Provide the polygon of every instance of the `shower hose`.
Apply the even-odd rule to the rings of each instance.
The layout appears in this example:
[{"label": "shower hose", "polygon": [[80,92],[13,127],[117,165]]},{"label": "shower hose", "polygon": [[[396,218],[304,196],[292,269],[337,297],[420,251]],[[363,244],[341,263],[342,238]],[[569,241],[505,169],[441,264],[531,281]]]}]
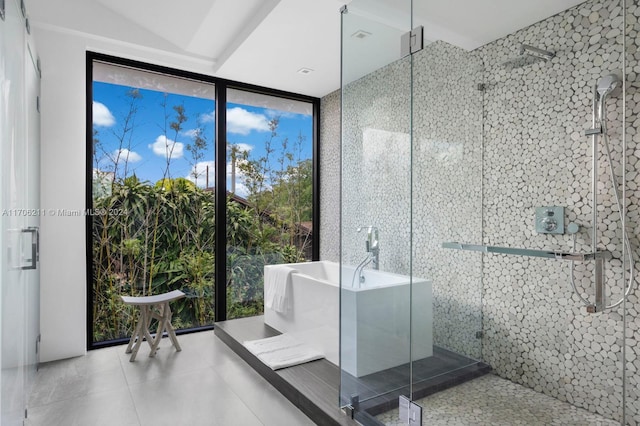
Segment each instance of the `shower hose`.
[{"label": "shower hose", "polygon": [[[604,145],[605,146],[609,169],[610,178],[614,191],[616,202],[620,216],[620,220],[623,224],[623,209],[618,182],[613,169],[612,159],[606,122],[605,108],[603,106],[602,111],[601,127]],[[635,267],[634,259],[628,234],[626,227],[622,227],[623,241],[629,260],[629,279],[623,296],[615,303],[605,306],[603,310],[610,310],[620,305],[629,294],[633,286]],[[574,276],[574,261],[570,261],[570,281],[574,292],[586,306],[593,304],[581,295],[576,286]],[[575,251],[576,241],[576,234],[573,234],[573,246],[572,250]],[[593,224],[593,232],[597,232],[597,224]]]}]

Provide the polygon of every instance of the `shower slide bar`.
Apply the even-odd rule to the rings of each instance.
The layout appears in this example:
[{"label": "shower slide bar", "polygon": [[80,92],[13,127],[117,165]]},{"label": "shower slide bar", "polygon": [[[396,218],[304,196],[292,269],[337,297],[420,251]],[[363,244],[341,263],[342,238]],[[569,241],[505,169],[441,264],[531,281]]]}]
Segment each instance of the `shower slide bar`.
[{"label": "shower slide bar", "polygon": [[443,248],[471,251],[477,251],[487,253],[492,253],[513,255],[545,258],[559,260],[577,261],[581,262],[602,259],[611,259],[611,253],[607,251],[599,251],[592,253],[581,253],[544,250],[520,248],[480,245],[470,244],[455,242],[445,242],[441,244]]}]

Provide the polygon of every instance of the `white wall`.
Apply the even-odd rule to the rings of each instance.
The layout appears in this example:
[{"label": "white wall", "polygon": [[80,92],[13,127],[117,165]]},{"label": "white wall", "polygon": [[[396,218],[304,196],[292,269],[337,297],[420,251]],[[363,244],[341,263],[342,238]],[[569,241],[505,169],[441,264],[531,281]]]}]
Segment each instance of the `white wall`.
[{"label": "white wall", "polygon": [[[208,65],[202,62],[197,63],[178,55],[167,55],[155,50],[98,38],[89,38],[81,33],[34,25],[34,30],[42,64],[42,97],[41,110],[42,124],[41,205],[43,209],[60,209],[83,210],[85,206],[86,157],[85,118],[86,92],[85,88],[86,58],[87,50],[203,73],[207,72]],[[41,319],[42,347],[41,360],[45,362],[84,354],[86,349],[86,258],[85,217],[54,217],[48,215],[42,218],[41,249]]]}]

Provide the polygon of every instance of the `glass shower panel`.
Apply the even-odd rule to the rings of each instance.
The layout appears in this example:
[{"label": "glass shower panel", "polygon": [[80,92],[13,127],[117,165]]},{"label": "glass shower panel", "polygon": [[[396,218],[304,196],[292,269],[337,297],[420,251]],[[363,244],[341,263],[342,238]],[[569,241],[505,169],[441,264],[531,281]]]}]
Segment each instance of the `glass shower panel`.
[{"label": "glass shower panel", "polygon": [[[25,162],[24,201],[27,208],[33,211],[38,211],[40,206],[40,115],[39,107],[40,87],[40,74],[36,52],[32,36],[27,36],[27,42],[25,56],[25,114],[26,118],[25,123],[26,133]],[[31,264],[23,271],[26,303],[24,309],[26,333],[25,338],[26,390],[28,396],[34,385],[40,357],[40,289],[39,248],[40,216],[35,215],[25,218],[26,226],[23,232],[23,243],[26,243],[26,250],[31,253]],[[35,259],[32,258],[35,252]]]},{"label": "glass shower panel", "polygon": [[[341,403],[386,424],[408,423],[408,414],[398,404],[398,395],[407,396],[422,409],[423,423],[639,424],[637,311],[640,246],[638,239],[637,136],[637,65],[638,4],[622,0],[558,2],[541,14],[530,2],[513,3],[511,13],[518,25],[508,28],[482,17],[483,9],[447,10],[444,2],[414,1],[409,27],[424,25],[424,49],[402,59],[392,58],[391,40],[384,54],[367,47],[379,62],[367,70],[367,59],[352,47],[376,34],[364,22],[388,22],[401,13],[381,1],[352,2],[343,16],[341,300]],[[367,285],[381,275],[370,266],[410,278],[409,294],[376,303]],[[374,371],[358,369],[389,347],[406,362]],[[379,143],[385,146],[384,156],[377,155]],[[550,258],[532,256],[551,252]],[[409,176],[393,173],[407,169]]]},{"label": "glass shower panel", "polygon": [[2,37],[0,41],[0,94],[2,101],[0,107],[0,148],[1,152],[0,177],[0,205],[6,213],[0,217],[1,231],[2,255],[0,259],[1,317],[1,331],[0,354],[1,368],[0,385],[1,383],[0,424],[17,425],[22,424],[26,405],[28,369],[26,347],[27,326],[24,310],[27,306],[27,293],[25,289],[26,271],[22,271],[21,229],[26,228],[27,215],[20,215],[20,209],[26,208],[24,193],[25,167],[20,167],[26,159],[25,144],[25,96],[23,90],[25,86],[25,43],[24,22],[20,10],[14,1],[8,1],[5,20],[0,22]]},{"label": "glass shower panel", "polygon": [[[484,66],[480,55],[443,40],[426,38],[424,49],[413,55],[412,182],[412,259],[414,283],[412,298],[412,399],[417,401],[426,396],[487,373],[489,366],[479,361],[482,357],[482,254],[444,249],[441,243],[449,241],[482,241],[482,190]],[[430,35],[431,24],[420,16],[424,2],[414,4],[414,23],[424,26],[426,34]]]},{"label": "glass shower panel", "polygon": [[624,42],[625,46],[624,55],[625,62],[624,73],[625,100],[624,135],[621,146],[623,150],[622,163],[625,171],[622,188],[625,226],[630,236],[630,247],[623,247],[623,259],[626,259],[623,269],[624,283],[631,281],[632,287],[623,305],[625,345],[623,354],[620,358],[625,363],[624,368],[623,388],[624,418],[626,424],[635,425],[640,424],[640,322],[639,318],[640,306],[640,222],[639,206],[640,192],[638,173],[640,154],[640,135],[638,131],[638,114],[640,110],[640,88],[637,83],[638,65],[640,58],[640,51],[638,47],[638,36],[640,29],[640,3],[626,1]]},{"label": "glass shower panel", "polygon": [[341,371],[340,405],[353,407],[357,420],[370,425],[371,417],[398,399],[398,395],[408,395],[410,382],[411,210],[411,56],[401,56],[401,37],[411,29],[410,0],[392,2],[355,0],[342,12],[342,129],[341,174],[342,178],[341,221],[341,313],[340,361]]},{"label": "glass shower panel", "polygon": [[38,357],[39,331],[39,294],[38,239],[40,220],[39,193],[39,114],[38,101],[40,82],[33,40],[26,32],[24,14],[14,0],[6,3],[6,14],[0,22],[0,134],[0,205],[2,213],[0,220],[0,244],[2,251],[0,262],[0,289],[1,359],[0,423],[8,425],[22,425],[25,421],[28,397],[34,381]]},{"label": "glass shower panel", "polygon": [[[420,362],[413,356],[412,399],[423,407],[423,424],[432,422],[558,424],[637,424],[637,388],[635,292],[628,299],[626,309],[616,305],[628,284],[630,265],[616,192],[623,191],[622,181],[626,175],[631,250],[638,250],[634,235],[637,206],[633,155],[638,149],[630,143],[627,147],[628,162],[624,164],[624,94],[628,124],[638,119],[633,94],[621,91],[623,67],[624,1],[576,1],[487,40],[465,39],[455,21],[463,21],[459,11],[448,13],[434,2],[414,2],[414,24],[425,26],[426,48],[413,56],[413,218],[413,276],[432,280],[434,316],[433,323],[434,355],[441,348],[452,359],[463,359],[463,368],[423,379],[417,374]],[[570,261],[560,254],[549,260],[516,253],[515,249],[543,250],[553,253],[608,253],[601,273],[594,260]],[[637,51],[637,14],[627,14],[628,52]],[[452,241],[488,247],[483,254],[453,249]],[[448,375],[455,385],[439,386],[438,392],[428,391],[430,382],[446,381]],[[514,10],[514,22],[528,14],[524,2]],[[414,289],[413,314],[423,306]],[[414,314],[412,336],[415,340],[419,324]],[[393,415],[379,416],[380,420],[393,425]],[[461,380],[452,376],[465,370],[471,373]],[[622,373],[624,357],[627,362],[626,383]],[[627,135],[636,135],[633,126],[627,125]],[[445,25],[450,32],[440,31],[437,24]],[[553,227],[544,228],[554,214]],[[473,378],[490,369],[495,373]],[[626,349],[623,330],[626,315]],[[599,292],[598,280],[605,284]]]},{"label": "glass shower panel", "polygon": [[[611,253],[612,259],[605,261],[603,275],[605,306],[620,299],[623,282],[621,225],[610,170],[621,170],[622,92],[613,92],[599,99],[597,87],[604,77],[612,74],[621,75],[623,46],[620,40],[622,18],[621,3],[617,1],[587,1],[481,48],[486,66],[483,208],[484,222],[483,243],[501,246],[537,248],[584,253],[599,251]],[[585,423],[622,421],[622,363],[618,360],[622,346],[622,309],[597,307],[597,313],[590,313],[585,305],[598,305],[598,284],[600,274],[595,261],[571,262],[486,254],[483,261],[483,359],[508,386],[520,394],[533,390],[532,398],[551,396],[579,407]],[[565,208],[559,217],[566,222],[552,232],[540,227],[535,213],[555,206]],[[561,421],[571,406],[561,404],[553,419]],[[595,117],[594,104],[603,104],[608,116]],[[539,421],[550,420],[549,414],[537,413]],[[539,55],[536,49],[550,54]]]}]

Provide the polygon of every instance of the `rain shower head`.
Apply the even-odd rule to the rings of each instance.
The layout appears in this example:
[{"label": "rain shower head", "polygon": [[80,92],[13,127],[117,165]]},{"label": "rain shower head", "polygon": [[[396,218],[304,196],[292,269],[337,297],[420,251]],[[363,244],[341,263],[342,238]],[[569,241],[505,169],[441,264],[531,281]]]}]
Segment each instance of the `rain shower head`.
[{"label": "rain shower head", "polygon": [[596,85],[596,89],[599,95],[600,99],[605,99],[618,85],[621,79],[615,74],[609,74],[599,79]]},{"label": "rain shower head", "polygon": [[529,55],[534,56],[545,61],[549,61],[556,55],[552,52],[531,46],[530,45],[522,44],[520,47],[519,54],[522,55],[526,54]]},{"label": "rain shower head", "polygon": [[506,68],[511,69],[520,68],[541,61],[548,61],[555,57],[555,53],[524,44],[521,44],[519,50],[518,56],[514,58],[510,59],[503,63]]}]

